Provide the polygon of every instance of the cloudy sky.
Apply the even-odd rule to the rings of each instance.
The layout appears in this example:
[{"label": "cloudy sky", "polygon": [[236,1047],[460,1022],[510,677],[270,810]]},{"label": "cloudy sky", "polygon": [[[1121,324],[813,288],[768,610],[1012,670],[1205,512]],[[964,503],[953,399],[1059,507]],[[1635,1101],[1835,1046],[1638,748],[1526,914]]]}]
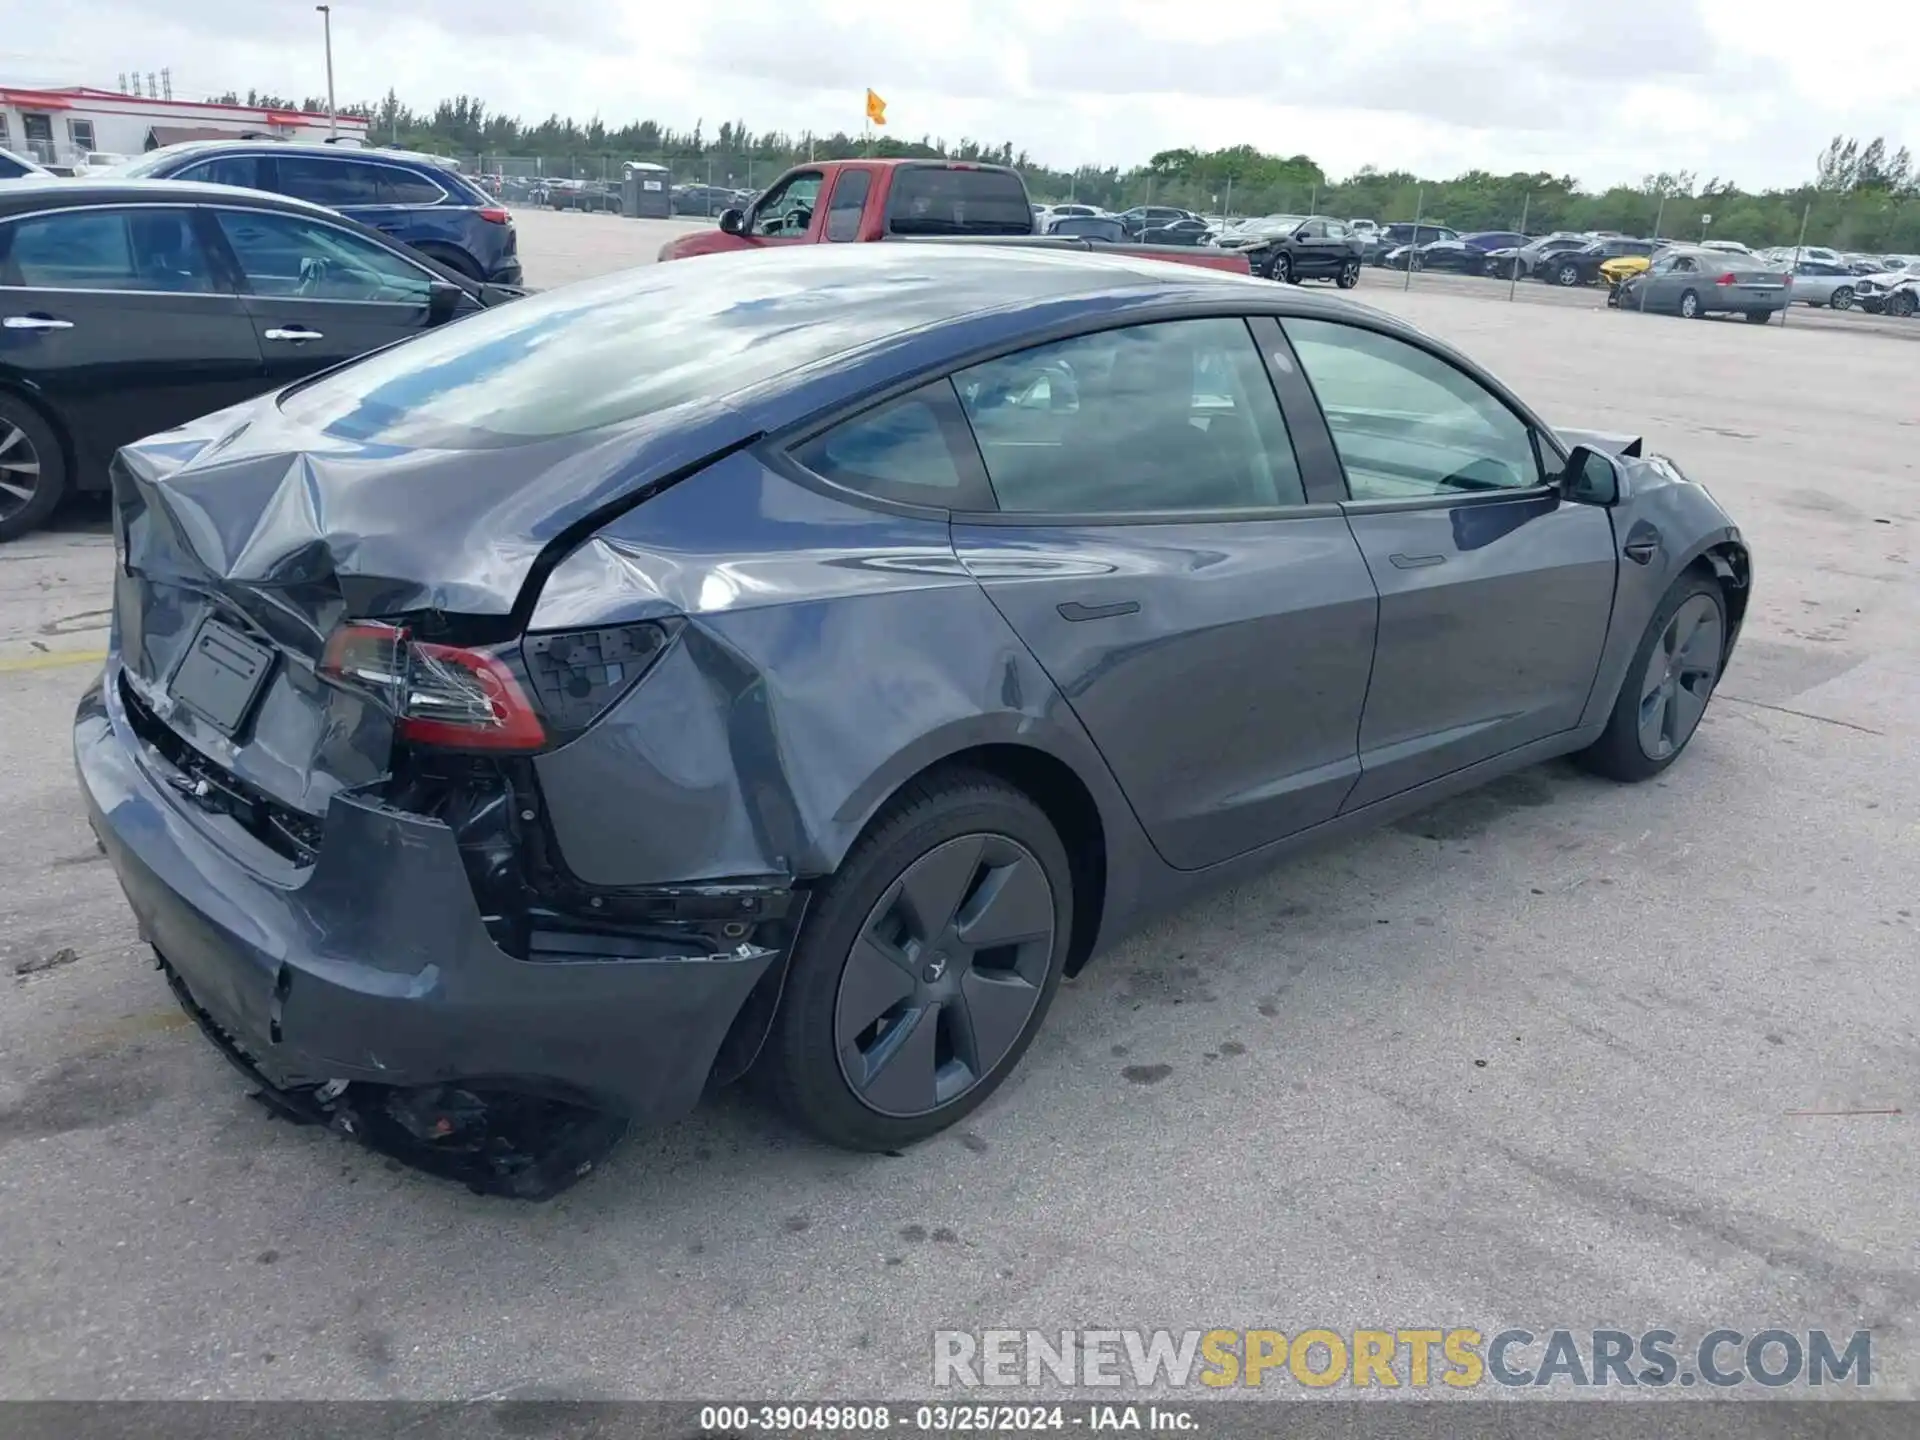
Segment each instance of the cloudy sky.
[{"label": "cloudy sky", "polygon": [[[1010,140],[1045,162],[1135,164],[1163,147],[1240,144],[1313,156],[1338,177],[1369,163],[1445,175],[1471,168],[1570,172],[1592,186],[1680,168],[1758,188],[1806,179],[1825,140],[1838,131],[1920,147],[1920,27],[1900,19],[1900,6],[1775,4],[1770,0],[1360,0],[1347,4],[1202,4],[1181,0],[574,0],[336,0],[332,16],[339,99],[375,99],[391,85],[416,106],[464,92],[528,119],[556,112],[617,123],[646,116],[680,125],[740,118],[756,129],[857,128],[864,86],[885,95],[894,134]],[[93,0],[81,7],[0,0],[0,82],[114,85],[120,72],[171,67],[176,98],[251,87],[298,95],[325,91],[321,20],[306,0]]]}]

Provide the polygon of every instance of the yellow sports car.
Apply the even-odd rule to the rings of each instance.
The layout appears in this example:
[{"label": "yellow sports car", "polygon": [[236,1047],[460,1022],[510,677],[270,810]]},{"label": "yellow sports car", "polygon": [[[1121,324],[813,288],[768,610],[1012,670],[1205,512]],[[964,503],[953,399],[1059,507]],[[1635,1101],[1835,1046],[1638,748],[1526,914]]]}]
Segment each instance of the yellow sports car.
[{"label": "yellow sports car", "polygon": [[1650,266],[1651,260],[1649,256],[1623,255],[1605,261],[1598,267],[1601,278],[1610,286],[1616,286],[1633,276],[1644,273]]}]

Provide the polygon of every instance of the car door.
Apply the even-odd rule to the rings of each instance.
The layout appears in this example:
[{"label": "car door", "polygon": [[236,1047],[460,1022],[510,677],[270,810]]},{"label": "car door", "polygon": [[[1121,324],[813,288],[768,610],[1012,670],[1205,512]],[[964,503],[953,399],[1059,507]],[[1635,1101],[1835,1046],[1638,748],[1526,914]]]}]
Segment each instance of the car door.
[{"label": "car door", "polygon": [[1329,245],[1325,221],[1308,220],[1295,229],[1287,245],[1293,264],[1295,275],[1301,278],[1322,278],[1336,268],[1329,265]]},{"label": "car door", "polygon": [[118,447],[257,394],[265,385],[262,357],[244,307],[199,239],[191,210],[178,206],[82,206],[27,215],[0,223],[0,371],[26,383],[47,400],[75,446],[78,476],[83,485],[96,479]]},{"label": "car door", "polygon": [[758,199],[746,219],[745,236],[753,245],[781,245],[805,240],[810,233],[823,184],[823,173],[816,170],[800,170],[787,175]]},{"label": "car door", "polygon": [[1411,339],[1343,321],[1287,319],[1284,329],[1318,401],[1347,485],[1346,517],[1379,591],[1378,636],[1359,740],[1362,774],[1344,806],[1352,810],[1573,727],[1583,712],[1606,638],[1618,562],[1608,510],[1566,501],[1549,479],[1564,458],[1516,410],[1479,379]]},{"label": "car door", "polygon": [[996,501],[994,512],[952,517],[955,551],[1043,666],[1100,749],[1161,856],[1176,868],[1199,869],[1334,817],[1360,771],[1355,740],[1372,656],[1376,595],[1364,560],[1335,502],[1307,488],[1255,332],[1280,339],[1271,321],[1217,316],[1109,329],[987,361],[953,377],[964,417]]},{"label": "car door", "polygon": [[[212,245],[224,248],[246,291],[244,305],[265,360],[269,384],[276,386],[429,329],[433,323],[431,296],[437,277],[402,251],[319,217],[285,211],[221,206],[204,211]],[[457,307],[460,314],[479,308],[470,298]]]}]

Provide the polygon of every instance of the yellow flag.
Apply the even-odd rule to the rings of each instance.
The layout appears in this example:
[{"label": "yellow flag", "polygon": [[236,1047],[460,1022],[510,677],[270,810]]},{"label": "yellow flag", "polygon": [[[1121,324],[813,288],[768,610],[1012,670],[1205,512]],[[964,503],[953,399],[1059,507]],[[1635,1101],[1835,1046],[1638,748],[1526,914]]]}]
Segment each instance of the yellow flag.
[{"label": "yellow flag", "polygon": [[886,122],[885,110],[886,104],[885,100],[869,87],[866,92],[866,117],[873,124],[884,126]]}]

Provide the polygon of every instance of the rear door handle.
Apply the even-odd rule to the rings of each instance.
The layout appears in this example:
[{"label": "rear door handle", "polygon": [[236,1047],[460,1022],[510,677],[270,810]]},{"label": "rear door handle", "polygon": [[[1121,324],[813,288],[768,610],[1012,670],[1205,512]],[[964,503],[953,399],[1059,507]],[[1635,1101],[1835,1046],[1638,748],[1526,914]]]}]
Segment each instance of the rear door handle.
[{"label": "rear door handle", "polygon": [[323,333],[303,326],[273,327],[263,332],[263,337],[268,340],[296,343],[324,339]]},{"label": "rear door handle", "polygon": [[73,328],[73,322],[42,314],[26,314],[24,315],[8,315],[0,323],[5,329],[38,332],[67,330]]},{"label": "rear door handle", "polygon": [[1088,605],[1075,601],[1061,603],[1055,608],[1064,619],[1074,622],[1113,617],[1137,613],[1141,608],[1138,602],[1129,600],[1097,605]]},{"label": "rear door handle", "polygon": [[1446,556],[1439,554],[1412,556],[1399,553],[1395,553],[1389,556],[1390,562],[1398,569],[1413,569],[1434,566],[1445,563]]}]

